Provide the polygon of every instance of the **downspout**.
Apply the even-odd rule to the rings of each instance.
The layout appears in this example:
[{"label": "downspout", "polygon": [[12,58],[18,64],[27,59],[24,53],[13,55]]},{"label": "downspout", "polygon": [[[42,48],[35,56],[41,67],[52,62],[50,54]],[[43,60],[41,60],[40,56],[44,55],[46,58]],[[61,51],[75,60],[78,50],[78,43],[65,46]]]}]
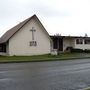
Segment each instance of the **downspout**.
[{"label": "downspout", "polygon": [[59,56],[59,36],[57,39],[57,53]]}]

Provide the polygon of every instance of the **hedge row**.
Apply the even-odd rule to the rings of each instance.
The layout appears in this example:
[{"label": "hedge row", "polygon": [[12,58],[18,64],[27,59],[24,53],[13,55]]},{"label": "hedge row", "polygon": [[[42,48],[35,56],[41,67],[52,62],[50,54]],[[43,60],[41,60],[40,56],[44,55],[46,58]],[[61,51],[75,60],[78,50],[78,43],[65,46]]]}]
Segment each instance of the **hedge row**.
[{"label": "hedge row", "polygon": [[76,48],[68,47],[67,46],[66,50],[71,52],[74,53],[72,52],[79,53],[90,53],[90,49],[84,49],[86,50]]}]

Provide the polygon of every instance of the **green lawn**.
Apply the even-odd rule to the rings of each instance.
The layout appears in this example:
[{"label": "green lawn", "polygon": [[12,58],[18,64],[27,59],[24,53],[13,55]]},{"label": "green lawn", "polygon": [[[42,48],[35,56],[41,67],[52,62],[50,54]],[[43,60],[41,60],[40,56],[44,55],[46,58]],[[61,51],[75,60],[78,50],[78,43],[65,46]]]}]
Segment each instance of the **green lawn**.
[{"label": "green lawn", "polygon": [[81,58],[90,57],[90,54],[82,53],[63,53],[65,54],[56,55],[58,56],[47,54],[48,55],[43,55],[29,56],[0,56],[0,62],[20,62],[23,61],[21,62],[26,61],[51,61],[55,60],[53,61],[58,60],[65,60],[72,59]]},{"label": "green lawn", "polygon": [[90,90],[90,88],[88,89],[85,90]]}]

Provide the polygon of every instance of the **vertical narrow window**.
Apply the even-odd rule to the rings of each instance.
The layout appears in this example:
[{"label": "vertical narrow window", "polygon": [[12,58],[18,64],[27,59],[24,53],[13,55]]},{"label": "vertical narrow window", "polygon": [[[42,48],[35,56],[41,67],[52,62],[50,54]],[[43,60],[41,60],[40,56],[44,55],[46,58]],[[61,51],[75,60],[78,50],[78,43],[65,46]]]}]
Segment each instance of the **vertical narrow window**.
[{"label": "vertical narrow window", "polygon": [[90,44],[90,40],[89,39],[85,39],[84,42],[84,44]]},{"label": "vertical narrow window", "polygon": [[79,39],[81,38],[77,39],[76,40],[76,44],[83,44],[83,39]]},{"label": "vertical narrow window", "polygon": [[35,41],[30,41],[30,46],[37,46],[37,42]]}]

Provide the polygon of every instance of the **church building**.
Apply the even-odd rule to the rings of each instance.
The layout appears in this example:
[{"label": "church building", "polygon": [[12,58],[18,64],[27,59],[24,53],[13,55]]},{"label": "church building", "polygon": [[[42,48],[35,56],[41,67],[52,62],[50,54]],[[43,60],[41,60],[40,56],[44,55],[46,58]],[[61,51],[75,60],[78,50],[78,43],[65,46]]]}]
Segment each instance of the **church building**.
[{"label": "church building", "polygon": [[18,56],[22,56],[39,55],[48,54],[50,53],[56,55],[57,55],[58,52],[64,52],[66,51],[68,47],[76,48],[85,50],[86,49],[90,50],[90,37],[72,36],[61,36],[53,35],[55,36],[50,36],[40,21],[36,15],[33,15],[33,16],[23,21],[6,32],[0,39],[0,55],[7,55],[11,56],[15,55]]},{"label": "church building", "polygon": [[14,56],[12,55],[21,56],[24,55],[22,56],[36,55],[47,54],[51,52],[51,43],[52,41],[48,33],[40,21],[36,15],[33,15],[33,16],[23,21],[6,32],[0,39],[0,52],[1,52],[0,54],[5,55]]}]

